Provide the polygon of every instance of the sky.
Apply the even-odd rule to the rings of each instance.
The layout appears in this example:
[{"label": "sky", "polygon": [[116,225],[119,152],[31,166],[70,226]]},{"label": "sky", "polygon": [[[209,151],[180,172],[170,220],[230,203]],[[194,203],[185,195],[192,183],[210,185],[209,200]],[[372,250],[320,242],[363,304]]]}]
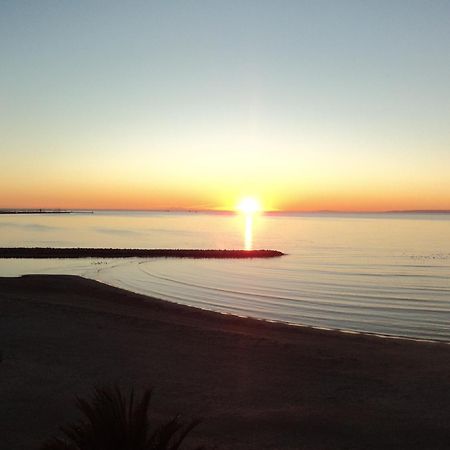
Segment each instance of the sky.
[{"label": "sky", "polygon": [[412,209],[450,209],[450,1],[347,0],[245,1],[34,1],[0,0],[0,208],[232,209],[243,196],[257,196],[265,209],[310,211],[315,210],[366,211]]}]

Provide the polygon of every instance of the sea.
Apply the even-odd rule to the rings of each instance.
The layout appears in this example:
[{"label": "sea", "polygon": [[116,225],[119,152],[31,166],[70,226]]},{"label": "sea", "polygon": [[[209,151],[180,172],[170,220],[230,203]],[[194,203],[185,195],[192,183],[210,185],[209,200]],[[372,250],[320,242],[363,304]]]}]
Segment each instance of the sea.
[{"label": "sea", "polygon": [[190,248],[227,249],[276,249],[286,254],[278,258],[236,260],[136,258],[128,259],[52,259],[38,260],[0,259],[0,276],[18,276],[24,274],[75,274],[111,285],[177,303],[234,315],[288,323],[293,325],[373,334],[384,338],[396,337],[450,342],[450,214],[402,213],[351,214],[347,213],[313,213],[257,214],[253,215],[193,212],[94,211],[93,213],[0,215],[0,247]]}]

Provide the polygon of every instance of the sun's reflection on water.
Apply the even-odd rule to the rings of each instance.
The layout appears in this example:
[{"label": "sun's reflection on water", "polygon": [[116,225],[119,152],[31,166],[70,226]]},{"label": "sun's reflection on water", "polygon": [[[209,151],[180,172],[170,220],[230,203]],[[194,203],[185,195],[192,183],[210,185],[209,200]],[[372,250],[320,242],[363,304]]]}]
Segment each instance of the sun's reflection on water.
[{"label": "sun's reflection on water", "polygon": [[250,213],[245,216],[245,235],[244,240],[245,250],[252,250],[253,244],[253,217]]}]

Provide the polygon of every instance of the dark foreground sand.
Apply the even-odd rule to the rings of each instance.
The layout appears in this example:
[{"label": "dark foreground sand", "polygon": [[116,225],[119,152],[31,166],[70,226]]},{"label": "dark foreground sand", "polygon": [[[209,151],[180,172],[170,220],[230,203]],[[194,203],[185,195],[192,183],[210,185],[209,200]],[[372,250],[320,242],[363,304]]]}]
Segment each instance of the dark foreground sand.
[{"label": "dark foreground sand", "polygon": [[158,418],[178,412],[194,417],[201,416],[205,421],[193,432],[191,442],[213,442],[221,449],[419,449],[450,449],[450,346],[445,344],[419,343],[297,328],[229,317],[170,304],[72,276],[29,276],[20,278],[0,278],[0,347],[3,357],[0,367],[0,449],[36,449],[43,440],[57,431],[58,426],[78,417],[73,405],[73,396],[88,394],[94,384],[114,382],[141,387],[153,386],[155,390],[153,409]]}]

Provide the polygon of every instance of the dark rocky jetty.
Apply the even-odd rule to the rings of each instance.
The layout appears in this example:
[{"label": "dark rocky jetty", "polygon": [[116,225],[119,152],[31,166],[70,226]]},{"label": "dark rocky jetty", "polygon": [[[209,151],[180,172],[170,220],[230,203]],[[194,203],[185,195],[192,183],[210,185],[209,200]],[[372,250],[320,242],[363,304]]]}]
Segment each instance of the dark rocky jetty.
[{"label": "dark rocky jetty", "polygon": [[36,259],[53,258],[129,258],[133,257],[146,258],[165,258],[226,259],[263,258],[278,257],[285,254],[275,250],[247,250],[207,249],[130,249],[108,248],[46,248],[6,247],[0,249],[0,258]]}]

